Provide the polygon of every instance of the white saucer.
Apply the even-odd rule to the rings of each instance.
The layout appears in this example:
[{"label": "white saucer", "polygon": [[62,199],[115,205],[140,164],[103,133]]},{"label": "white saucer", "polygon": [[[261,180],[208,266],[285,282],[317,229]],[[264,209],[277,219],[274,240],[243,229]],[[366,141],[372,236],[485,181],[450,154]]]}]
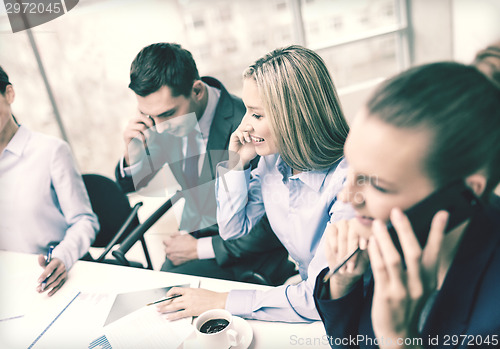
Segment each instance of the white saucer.
[{"label": "white saucer", "polygon": [[[242,318],[237,316],[233,316],[234,326],[235,331],[239,334],[240,338],[240,344],[236,346],[232,346],[231,349],[247,349],[251,345],[253,338],[253,332],[252,328],[248,322]],[[199,349],[198,345],[194,331],[193,332],[190,337],[186,339],[182,347],[184,349],[195,349],[193,348]]]},{"label": "white saucer", "polygon": [[247,349],[250,345],[252,342],[253,336],[253,332],[252,328],[248,322],[242,318],[241,318],[237,316],[233,316],[233,319],[236,332],[238,333],[241,339],[240,340],[240,344],[236,346],[232,346],[231,349]]}]

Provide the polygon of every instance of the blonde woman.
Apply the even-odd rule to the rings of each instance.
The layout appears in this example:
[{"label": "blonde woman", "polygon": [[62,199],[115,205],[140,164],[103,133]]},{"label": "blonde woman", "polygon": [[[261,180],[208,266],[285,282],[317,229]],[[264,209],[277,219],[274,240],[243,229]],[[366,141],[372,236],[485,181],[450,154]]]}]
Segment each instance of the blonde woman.
[{"label": "blonde woman", "polygon": [[[167,316],[172,319],[198,314],[210,308],[225,308],[235,315],[256,319],[276,321],[305,322],[319,320],[312,296],[314,278],[327,263],[320,247],[316,256],[327,222],[342,216],[333,206],[344,181],[346,164],[343,160],[343,147],[348,130],[332,80],[323,61],[314,51],[298,46],[291,46],[275,50],[258,60],[244,72],[243,98],[247,111],[239,127],[231,136],[229,147],[229,161],[219,163],[216,189],[218,206],[217,217],[221,236],[225,239],[235,239],[246,235],[266,212],[274,232],[297,264],[302,282],[292,286],[279,286],[267,291],[243,290],[233,290],[228,293],[218,293],[196,289],[173,289],[166,295],[179,294],[183,295],[160,306],[158,311],[167,312],[178,311]],[[258,155],[261,157],[257,168],[250,173],[250,161]]]}]

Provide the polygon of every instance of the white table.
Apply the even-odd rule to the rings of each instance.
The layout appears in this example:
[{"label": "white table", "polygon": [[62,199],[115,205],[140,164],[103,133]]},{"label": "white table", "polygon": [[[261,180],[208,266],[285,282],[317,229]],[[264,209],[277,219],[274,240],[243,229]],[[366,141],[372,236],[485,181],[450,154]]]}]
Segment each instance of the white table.
[{"label": "white table", "polygon": [[[265,289],[266,286],[235,282],[141,269],[88,262],[78,261],[71,270],[67,282],[54,296],[48,297],[44,294],[34,296],[38,305],[42,305],[44,310],[48,307],[60,309],[72,295],[79,291],[114,294],[187,283],[193,280],[199,280],[201,288],[222,292],[234,289]],[[250,348],[256,349],[293,348],[329,348],[322,323],[300,324],[248,320],[254,332],[254,337]],[[36,260],[38,256],[10,252],[0,251],[0,281],[2,285],[0,289],[0,306],[12,305],[11,301],[3,290],[8,287],[12,293],[12,288],[19,284],[23,289],[18,292],[35,292],[36,280],[41,273],[41,269]],[[11,330],[11,324],[19,320],[0,321],[0,348],[17,348],[9,342],[21,336],[34,336],[32,340],[28,340],[28,345],[36,336],[36,331],[22,331],[25,333],[14,333],[18,330]],[[78,324],[74,324],[74,330],[65,330],[64,336],[69,343],[61,342],[61,348],[87,348],[88,340],[79,330]],[[14,285],[6,285],[5,282],[16,271],[23,277]],[[95,321],[103,321],[102,316]]]}]

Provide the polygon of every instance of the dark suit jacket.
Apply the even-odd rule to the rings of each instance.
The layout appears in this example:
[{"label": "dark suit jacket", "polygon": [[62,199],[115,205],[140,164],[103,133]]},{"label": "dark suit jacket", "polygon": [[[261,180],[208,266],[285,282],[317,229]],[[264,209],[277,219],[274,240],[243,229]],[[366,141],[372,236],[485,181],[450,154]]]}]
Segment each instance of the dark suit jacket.
[{"label": "dark suit jacket", "polygon": [[[163,134],[155,140],[155,144],[148,144],[152,160],[152,169],[147,162],[143,161],[143,170],[133,178],[120,176],[119,163],[115,171],[117,182],[122,188],[124,192],[131,192],[146,186],[149,182],[165,164],[168,164],[174,176],[183,189],[183,193],[186,200],[179,229],[190,231],[201,230],[201,234],[211,235],[219,233],[216,222],[215,177],[217,163],[228,159],[227,149],[231,135],[239,125],[245,113],[245,107],[240,98],[230,94],[218,80],[210,77],[203,77],[202,80],[209,85],[220,89],[221,93],[210,130],[203,167],[196,188],[187,188],[182,167],[184,160],[181,151],[181,138]],[[224,241],[217,234],[212,241],[218,265],[234,265],[239,263],[244,259],[252,259],[266,253],[273,260],[267,268],[276,268],[276,263],[289,256],[287,252],[273,233],[265,217],[252,231],[248,237],[231,241]]]},{"label": "dark suit jacket", "polygon": [[[500,199],[494,196],[491,202],[475,214],[466,232],[441,289],[437,294],[433,305],[424,324],[421,336],[425,348],[500,348]],[[370,315],[373,292],[373,280],[364,289],[362,281],[358,283],[351,293],[338,300],[326,300],[326,287],[321,281],[327,270],[326,268],[317,278],[314,296],[318,310],[324,323],[331,345],[337,339],[353,337],[359,335],[374,338]],[[377,348],[373,345],[366,345],[368,341],[361,341],[358,346],[352,345],[338,346],[332,345],[333,348]],[[478,344],[488,338],[490,345]],[[429,338],[438,339],[438,343],[429,342]],[[458,343],[454,343],[452,336],[458,336]],[[469,336],[460,338],[460,334]],[[496,340],[492,339],[495,334]]]}]

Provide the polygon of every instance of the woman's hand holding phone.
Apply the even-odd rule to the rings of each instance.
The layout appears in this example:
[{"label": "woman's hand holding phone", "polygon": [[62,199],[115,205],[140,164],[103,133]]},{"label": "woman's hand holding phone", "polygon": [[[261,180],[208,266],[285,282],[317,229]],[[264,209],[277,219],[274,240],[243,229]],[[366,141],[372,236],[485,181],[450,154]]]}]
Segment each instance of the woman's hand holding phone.
[{"label": "woman's hand holding phone", "polygon": [[[433,216],[429,236],[425,246],[422,250],[407,216],[400,209],[396,208],[391,211],[391,221],[397,233],[401,246],[405,263],[403,261],[391,238],[386,226],[379,220],[374,221],[372,228],[373,234],[368,243],[368,252],[375,283],[371,317],[374,331],[377,338],[391,339],[395,342],[398,338],[418,338],[418,323],[422,308],[430,295],[436,290],[439,258],[448,218],[448,212],[440,211]],[[390,346],[386,340],[379,348],[393,348],[397,345]]]},{"label": "woman's hand holding phone", "polygon": [[250,163],[257,155],[254,144],[253,144],[249,133],[253,130],[251,125],[246,124],[243,119],[242,123],[239,126],[231,136],[228,149],[229,151],[229,168],[232,169],[242,170],[248,167]]},{"label": "woman's hand holding phone", "polygon": [[359,247],[362,250],[355,255],[336,273],[330,279],[330,295],[332,299],[337,299],[343,297],[350,291],[352,287],[363,275],[368,267],[368,256],[366,252],[367,241],[366,237],[370,234],[369,228],[362,226],[356,218],[348,221],[344,220],[329,224],[325,231],[325,252],[328,263],[331,270],[344,260],[350,254]]}]

